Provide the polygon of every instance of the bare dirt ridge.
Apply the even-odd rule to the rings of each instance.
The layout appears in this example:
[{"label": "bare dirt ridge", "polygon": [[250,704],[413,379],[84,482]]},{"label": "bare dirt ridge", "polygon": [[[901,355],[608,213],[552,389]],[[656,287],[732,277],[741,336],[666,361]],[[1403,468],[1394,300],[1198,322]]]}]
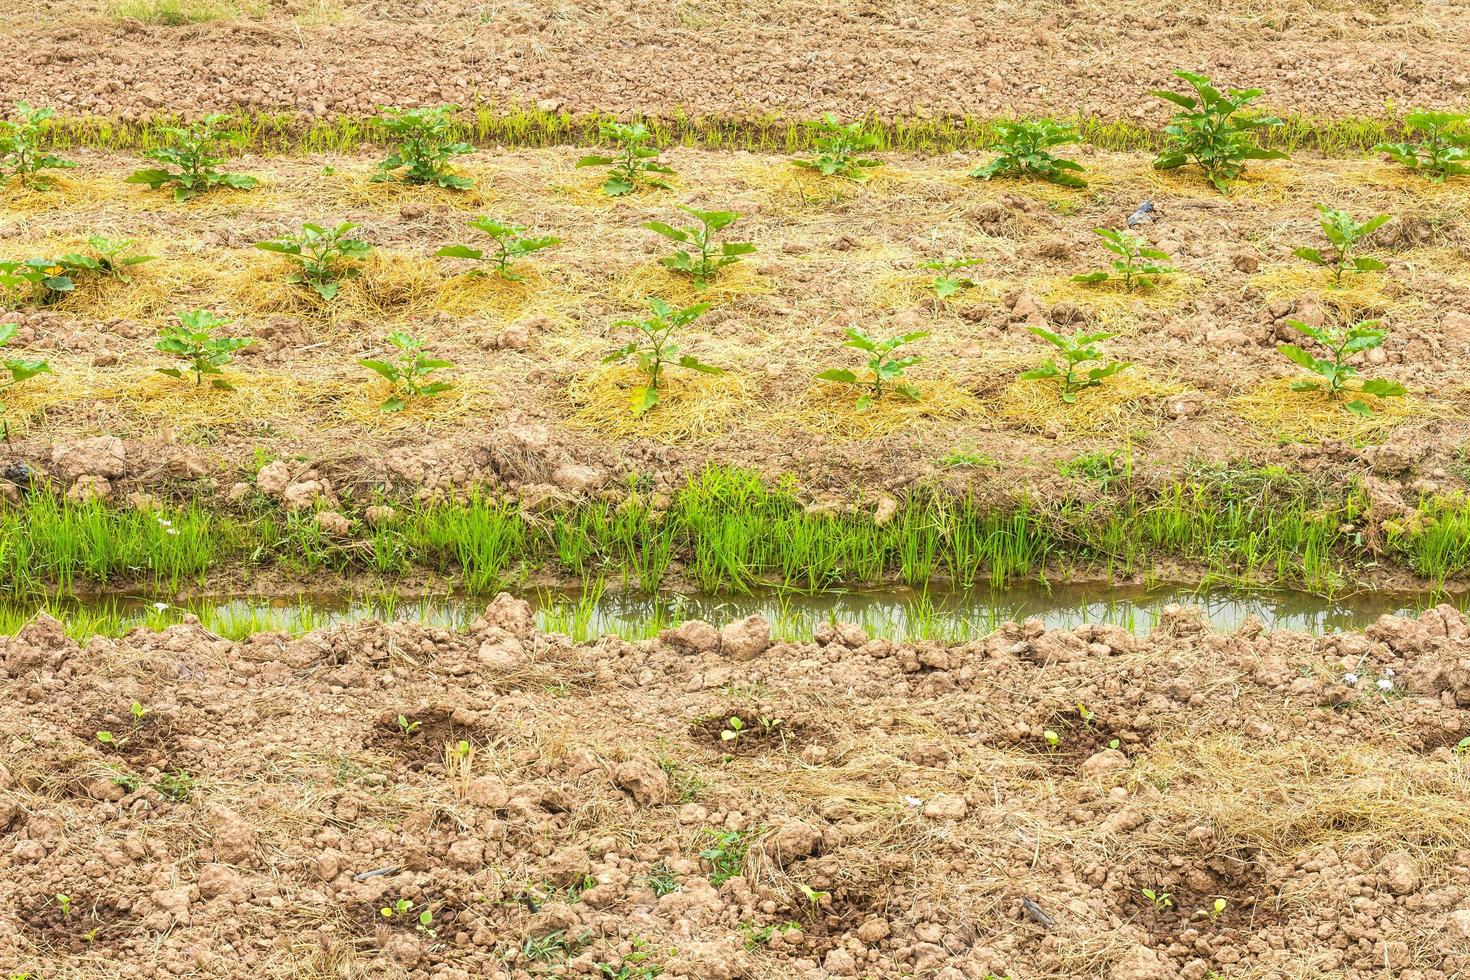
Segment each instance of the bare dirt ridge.
[{"label": "bare dirt ridge", "polygon": [[[577,643],[535,631],[529,606],[502,594],[464,634],[398,622],[224,641],[191,623],[78,645],[45,617],[0,642],[0,671],[11,694],[0,702],[0,963],[41,976],[485,978],[599,975],[598,966],[661,966],[665,977],[1073,978],[1378,977],[1448,980],[1470,967],[1470,754],[1455,749],[1470,733],[1470,625],[1448,606],[1414,619],[1385,617],[1362,634],[1215,633],[1178,607],[1146,638],[1107,626],[1045,631],[1039,623],[1012,624],[961,645],[891,643],[846,624],[824,625],[810,643],[773,643],[766,622],[687,623],[650,641]],[[104,746],[89,729],[104,722],[114,741]]]},{"label": "bare dirt ridge", "polygon": [[138,119],[151,114],[250,108],[315,116],[372,112],[378,105],[485,102],[584,111],[814,116],[824,111],[894,115],[921,110],[942,114],[1070,113],[1084,108],[1110,117],[1167,115],[1147,91],[1165,85],[1175,67],[1212,72],[1234,85],[1264,87],[1270,107],[1307,113],[1381,113],[1389,101],[1399,107],[1456,105],[1470,89],[1470,29],[1457,0],[1365,5],[1309,0],[1236,0],[1223,4],[900,4],[862,0],[832,4],[798,0],[732,5],[696,0],[612,3],[304,3],[239,5],[258,16],[171,27],[105,19],[91,0],[73,0],[40,6],[8,0],[0,8],[0,104],[25,99],[71,112]]}]

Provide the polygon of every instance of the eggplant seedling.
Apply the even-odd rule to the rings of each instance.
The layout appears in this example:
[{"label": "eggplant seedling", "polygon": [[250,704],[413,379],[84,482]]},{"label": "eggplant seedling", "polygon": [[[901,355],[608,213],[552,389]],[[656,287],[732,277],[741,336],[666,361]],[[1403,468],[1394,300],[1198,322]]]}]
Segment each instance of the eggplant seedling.
[{"label": "eggplant seedling", "polygon": [[629,319],[616,322],[613,326],[634,330],[638,336],[602,359],[604,364],[618,363],[633,356],[645,382],[634,389],[631,405],[634,416],[641,416],[660,403],[660,390],[664,369],[675,366],[707,374],[722,374],[724,369],[703,363],[691,355],[679,353],[679,348],[671,339],[674,332],[692,322],[709,309],[709,303],[700,303],[676,310],[657,297],[648,300],[654,316],[643,319]]},{"label": "eggplant seedling", "polygon": [[1331,247],[1327,254],[1316,248],[1300,247],[1293,250],[1293,255],[1333,271],[1333,286],[1341,288],[1345,272],[1362,273],[1387,269],[1386,264],[1376,259],[1351,255],[1361,241],[1391,219],[1391,215],[1381,214],[1360,223],[1346,212],[1318,204],[1317,208],[1322,215],[1321,228]]},{"label": "eggplant seedling", "polygon": [[1404,120],[1410,132],[1422,136],[1419,142],[1385,143],[1376,145],[1373,151],[1384,153],[1409,169],[1422,174],[1433,182],[1440,183],[1452,176],[1470,175],[1470,114],[1445,112],[1420,111],[1409,113]]},{"label": "eggplant seedling", "polygon": [[1156,286],[1158,278],[1172,274],[1175,270],[1159,263],[1168,259],[1168,254],[1149,246],[1144,238],[1128,231],[1097,227],[1092,230],[1103,239],[1103,247],[1121,257],[1113,261],[1111,271],[1101,270],[1074,276],[1072,281],[1083,284],[1096,284],[1108,281],[1120,282],[1124,291],[1131,292],[1135,287],[1152,288]]},{"label": "eggplant seedling", "polygon": [[867,367],[870,376],[860,376],[849,369],[835,369],[822,372],[816,376],[820,380],[830,381],[866,389],[857,401],[855,407],[857,411],[868,411],[890,390],[910,401],[919,401],[920,392],[904,378],[906,369],[923,359],[918,355],[898,356],[894,353],[900,348],[930,335],[928,331],[909,332],[879,342],[856,328],[848,328],[845,346],[866,352],[869,356]]},{"label": "eggplant seedling", "polygon": [[836,176],[859,182],[867,180],[867,170],[881,166],[881,161],[861,156],[876,148],[880,142],[878,135],[868,132],[861,120],[842,124],[834,114],[826,113],[817,121],[806,123],[812,131],[815,154],[812,158],[792,161],[799,167],[814,170],[824,176]]},{"label": "eggplant seedling", "polygon": [[[469,222],[468,226],[484,233],[494,241],[494,250],[488,251],[465,245],[452,245],[441,248],[435,254],[440,257],[468,259],[490,267],[494,274],[507,281],[519,281],[524,277],[512,271],[513,264],[520,259],[535,252],[561,243],[561,239],[553,236],[524,236],[527,227],[486,217],[479,217]],[[475,269],[474,275],[484,275],[484,267]]]},{"label": "eggplant seedling", "polygon": [[604,122],[599,129],[602,140],[617,145],[614,155],[596,154],[586,155],[576,162],[575,167],[607,166],[611,168],[602,186],[602,191],[610,196],[623,196],[645,187],[667,189],[671,186],[660,176],[674,173],[673,169],[659,161],[659,150],[651,144],[654,136],[643,123],[624,124]]},{"label": "eggplant seedling", "polygon": [[[360,359],[359,365],[376,373],[388,381],[392,387],[391,394],[380,404],[380,411],[387,413],[402,411],[410,400],[435,395],[451,389],[453,385],[449,382],[428,379],[434,372],[454,366],[451,361],[427,356],[423,343],[400,331],[394,331],[387,336],[387,341],[401,353],[396,363],[377,359]],[[404,728],[406,721],[403,716],[399,716],[399,724],[406,736],[417,730],[419,723],[413,721],[410,728]]]},{"label": "eggplant seedling", "polygon": [[996,139],[994,149],[999,155],[990,163],[971,170],[969,176],[987,180],[999,177],[1032,177],[1070,188],[1086,188],[1087,182],[1079,175],[1084,169],[1074,161],[1057,158],[1048,152],[1052,147],[1080,142],[1080,137],[1075,124],[1058,122],[1048,119],[1007,121],[997,123],[993,129]]},{"label": "eggplant seedling", "polygon": [[[1292,391],[1324,391],[1334,399],[1347,398],[1355,392],[1382,398],[1404,396],[1408,390],[1399,383],[1381,379],[1362,379],[1351,389],[1348,384],[1360,374],[1350,360],[1359,354],[1380,347],[1386,338],[1387,330],[1380,328],[1377,320],[1362,321],[1340,331],[1325,327],[1315,327],[1298,320],[1287,320],[1288,325],[1319,343],[1329,351],[1329,358],[1319,358],[1293,344],[1280,344],[1277,349],[1289,359],[1310,371],[1322,380],[1306,379],[1292,383]],[[1344,409],[1369,418],[1373,413],[1371,407],[1359,397],[1344,401]]]},{"label": "eggplant seedling", "polygon": [[22,187],[41,190],[53,183],[53,178],[40,172],[47,169],[66,169],[76,167],[75,163],[61,158],[43,148],[43,138],[46,125],[55,115],[55,109],[34,107],[23,101],[15,104],[15,120],[0,119],[0,185],[17,176]]},{"label": "eggplant seedling", "polygon": [[348,236],[359,225],[344,221],[331,229],[312,223],[304,224],[302,232],[255,244],[256,248],[286,257],[297,264],[299,270],[288,275],[286,280],[289,284],[309,286],[323,301],[331,301],[339,294],[341,282],[354,277],[361,273],[357,263],[371,254],[371,247],[366,241]]},{"label": "eggplant seedling", "polygon": [[922,267],[939,273],[932,280],[931,285],[937,298],[941,300],[947,299],[965,289],[975,288],[975,280],[957,273],[984,262],[982,258],[965,257],[927,261],[922,263]]},{"label": "eggplant seedling", "polygon": [[[1062,401],[1071,404],[1076,402],[1081,391],[1102,385],[1106,379],[1130,367],[1130,363],[1105,360],[1105,354],[1098,345],[1117,335],[1109,332],[1081,333],[1066,337],[1042,327],[1030,327],[1030,332],[1054,346],[1061,354],[1063,364],[1059,365],[1055,359],[1049,359],[1041,366],[1019,375],[1021,380],[1036,380],[1055,379],[1060,383]],[[1080,366],[1090,362],[1102,362],[1100,366],[1082,370]]]},{"label": "eggplant seedling", "polygon": [[1242,175],[1247,161],[1286,158],[1286,152],[1259,147],[1255,136],[1261,130],[1285,125],[1282,120],[1273,116],[1243,114],[1264,92],[1260,89],[1231,89],[1223,93],[1215,88],[1207,76],[1179,69],[1173,74],[1193,87],[1194,95],[1162,90],[1150,93],[1179,107],[1165,131],[1168,145],[1152,165],[1159,170],[1177,169],[1191,162],[1199,166],[1216,190],[1228,191],[1230,183]]},{"label": "eggplant seedling", "polygon": [[402,182],[415,185],[434,185],[450,189],[463,190],[473,187],[473,180],[454,174],[450,162],[454,156],[472,153],[474,149],[470,144],[454,140],[451,134],[450,115],[459,108],[450,104],[436,107],[403,110],[389,109],[377,120],[389,134],[397,140],[397,145],[388,158],[379,163],[372,181],[381,182],[391,180],[397,171],[403,171]]},{"label": "eggplant seedling", "polygon": [[216,112],[186,127],[164,127],[162,133],[173,143],[144,152],[144,157],[162,163],[163,167],[140,170],[128,177],[125,182],[145,184],[154,190],[173,184],[175,201],[182,202],[220,186],[241,190],[252,189],[259,181],[251,176],[224,173],[217,168],[225,159],[215,148],[226,139],[220,128],[226,116]]},{"label": "eggplant seedling", "polygon": [[253,343],[252,338],[215,336],[215,331],[232,322],[227,318],[222,318],[205,309],[177,313],[179,324],[165,328],[160,334],[154,349],[172,355],[187,363],[182,367],[156,368],[158,373],[184,381],[192,373],[195,386],[200,386],[205,375],[211,375],[211,385],[217,389],[232,391],[234,387],[221,377],[221,368],[231,360],[231,354]]},{"label": "eggplant seedling", "polygon": [[755,246],[748,242],[728,242],[716,244],[714,236],[736,221],[741,214],[730,211],[703,211],[680,204],[679,209],[696,219],[696,224],[683,228],[676,228],[662,222],[655,221],[645,223],[644,227],[684,246],[660,261],[669,271],[691,277],[698,288],[704,288],[720,269],[740,261],[740,257],[756,252]]},{"label": "eggplant seedling", "polygon": [[[49,363],[42,359],[16,358],[0,358],[0,394],[21,383],[38,375],[52,373]],[[0,323],[0,347],[5,347],[15,335],[18,328],[14,323]],[[0,437],[9,442],[9,430],[5,404],[0,400]]]}]

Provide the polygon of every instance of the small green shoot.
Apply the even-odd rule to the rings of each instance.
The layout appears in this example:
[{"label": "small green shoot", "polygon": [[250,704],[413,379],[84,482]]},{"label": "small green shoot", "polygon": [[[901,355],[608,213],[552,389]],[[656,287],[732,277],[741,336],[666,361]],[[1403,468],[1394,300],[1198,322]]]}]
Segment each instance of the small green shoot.
[{"label": "small green shoot", "polygon": [[47,125],[55,116],[55,110],[48,107],[33,107],[25,101],[15,103],[15,120],[0,119],[0,185],[17,176],[22,187],[33,189],[43,189],[53,183],[53,177],[40,172],[49,169],[66,169],[76,167],[75,163],[61,158],[43,148],[44,135]]},{"label": "small green shoot", "polygon": [[397,716],[396,723],[401,736],[406,739],[415,735],[421,727],[421,722],[411,720],[403,714]]},{"label": "small green shoot", "polygon": [[451,381],[427,380],[432,373],[454,366],[452,361],[428,356],[423,343],[400,331],[394,331],[387,336],[387,342],[400,351],[397,363],[376,359],[360,359],[359,365],[376,373],[388,381],[392,387],[391,394],[380,404],[380,411],[389,413],[403,410],[411,400],[435,395],[453,388]]},{"label": "small green shoot", "polygon": [[1120,282],[1124,291],[1131,292],[1135,286],[1147,289],[1156,287],[1158,279],[1174,272],[1170,266],[1158,264],[1168,258],[1167,254],[1148,245],[1145,238],[1127,231],[1097,227],[1092,230],[1103,239],[1103,247],[1121,257],[1113,261],[1111,271],[1101,270],[1074,276],[1072,281],[1083,284],[1096,284],[1108,281]]},{"label": "small green shoot", "polygon": [[969,176],[987,180],[999,177],[1032,177],[1070,188],[1086,188],[1087,182],[1078,175],[1083,171],[1082,166],[1074,161],[1057,158],[1047,151],[1054,147],[1080,142],[1080,136],[1075,125],[1048,119],[1002,121],[993,127],[996,142],[993,149],[1000,155],[990,163],[970,171]]},{"label": "small green shoot", "polygon": [[1386,263],[1373,258],[1353,256],[1352,252],[1361,241],[1391,219],[1391,215],[1381,214],[1360,223],[1345,212],[1318,203],[1317,207],[1322,216],[1321,227],[1332,248],[1325,256],[1320,249],[1300,247],[1293,250],[1293,255],[1333,271],[1333,287],[1342,287],[1344,274],[1350,271],[1358,274],[1387,269]]},{"label": "small green shoot", "polygon": [[64,920],[68,920],[71,918],[73,901],[72,897],[66,894],[60,893],[56,893],[55,899],[61,911]]},{"label": "small green shoot", "polygon": [[723,741],[734,743],[739,739],[744,730],[745,725],[742,719],[737,716],[731,716],[727,722],[727,726],[721,731],[720,736]]},{"label": "small green shoot", "polygon": [[629,319],[616,322],[613,326],[635,330],[636,338],[605,357],[602,363],[611,365],[633,356],[646,381],[634,389],[631,405],[633,414],[641,416],[661,402],[660,387],[666,366],[675,366],[707,374],[722,374],[723,369],[706,364],[691,355],[679,353],[679,348],[671,339],[673,332],[691,323],[710,308],[708,303],[700,303],[676,310],[657,297],[648,300],[654,316],[644,319]]},{"label": "small green shoot", "polygon": [[359,262],[368,256],[372,249],[366,241],[349,236],[359,225],[351,222],[343,222],[330,229],[314,223],[305,223],[301,232],[273,240],[256,243],[256,248],[286,257],[297,264],[298,270],[285,277],[288,284],[309,286],[323,301],[331,301],[339,294],[341,282],[360,274]]},{"label": "small green shoot", "polygon": [[[1352,389],[1347,384],[1359,374],[1358,369],[1350,361],[1356,355],[1381,346],[1387,335],[1387,330],[1379,328],[1377,320],[1361,321],[1341,331],[1326,327],[1314,327],[1299,320],[1287,320],[1288,325],[1326,347],[1330,353],[1330,359],[1316,357],[1294,344],[1280,344],[1277,348],[1284,356],[1315,374],[1323,380],[1308,379],[1292,383],[1292,390],[1300,391],[1319,390],[1334,398],[1345,398],[1354,391],[1382,398],[1404,396],[1408,389],[1396,382],[1379,379],[1363,379]],[[1353,398],[1344,403],[1344,409],[1369,418],[1373,413],[1369,405],[1361,399]]]},{"label": "small green shoot", "polygon": [[808,122],[807,126],[813,131],[815,154],[812,158],[792,161],[798,166],[816,171],[825,177],[835,176],[858,182],[868,180],[867,170],[881,166],[881,161],[861,156],[876,148],[880,141],[878,135],[867,132],[863,121],[842,124],[834,114],[826,113],[817,121]]},{"label": "small green shoot", "polygon": [[750,242],[715,242],[715,235],[739,219],[740,213],[729,211],[704,211],[681,205],[678,209],[695,218],[696,223],[684,228],[676,228],[663,222],[654,221],[645,223],[644,227],[688,248],[679,248],[674,254],[660,259],[661,264],[671,272],[689,276],[698,288],[704,288],[722,268],[740,261],[741,257],[756,252],[756,247]]},{"label": "small green shoot", "polygon": [[[51,374],[52,370],[48,362],[42,359],[0,357],[0,395],[16,385],[42,374]],[[0,348],[4,348],[15,335],[18,329],[15,323],[0,323]],[[6,417],[7,409],[4,402],[0,400],[0,436],[9,441],[9,423]]]},{"label": "small green shoot", "polygon": [[1043,731],[1042,736],[1048,747],[1048,751],[1056,751],[1059,747],[1061,739],[1059,734],[1053,730],[1048,729]]},{"label": "small green shoot", "polygon": [[[515,262],[537,251],[560,244],[561,239],[553,236],[525,236],[528,227],[485,217],[478,217],[467,225],[482,232],[493,240],[495,247],[489,251],[465,245],[452,245],[441,248],[435,254],[440,257],[467,259],[489,266],[494,274],[508,281],[519,281],[524,277],[513,272],[512,267]],[[474,275],[484,275],[483,269],[476,268]]]},{"label": "small green shoot", "polygon": [[402,110],[390,109],[376,121],[398,142],[390,156],[378,165],[373,181],[381,182],[393,179],[396,172],[403,171],[402,182],[414,185],[435,185],[449,189],[462,190],[474,187],[471,179],[455,175],[449,163],[454,156],[473,153],[473,146],[451,139],[450,115],[459,108],[450,104],[434,107]]},{"label": "small green shoot", "polygon": [[910,401],[919,401],[921,396],[919,390],[905,380],[906,369],[923,360],[919,355],[897,356],[895,352],[900,348],[929,336],[929,331],[918,331],[894,336],[879,342],[857,328],[847,328],[848,340],[842,345],[869,353],[867,368],[869,376],[860,376],[849,369],[831,369],[818,374],[816,379],[854,386],[864,390],[855,404],[856,411],[869,411],[889,390]]},{"label": "small green shoot", "polygon": [[1144,888],[1141,891],[1142,896],[1151,902],[1155,912],[1161,912],[1173,907],[1172,893],[1166,891]]},{"label": "small green shoot", "polygon": [[957,274],[961,271],[982,263],[985,259],[970,257],[958,257],[923,262],[922,267],[937,272],[931,283],[932,289],[939,300],[946,300],[966,289],[974,288],[976,284],[972,278]]},{"label": "small green shoot", "polygon": [[1285,152],[1261,148],[1256,141],[1257,131],[1284,125],[1283,121],[1273,116],[1247,115],[1242,113],[1265,93],[1259,89],[1229,89],[1225,94],[1216,89],[1206,75],[1180,70],[1173,73],[1193,87],[1194,95],[1169,91],[1156,91],[1150,93],[1180,107],[1164,131],[1168,141],[1166,148],[1153,164],[1157,170],[1177,169],[1190,162],[1199,165],[1212,185],[1222,192],[1228,191],[1230,183],[1242,176],[1247,161],[1286,158]]},{"label": "small green shoot", "polygon": [[[1060,352],[1065,366],[1059,366],[1055,360],[1048,360],[1041,366],[1019,375],[1022,380],[1056,379],[1060,383],[1062,401],[1068,404],[1076,403],[1080,392],[1103,384],[1106,380],[1131,366],[1127,362],[1107,361],[1099,344],[1117,335],[1109,332],[1080,333],[1067,337],[1042,327],[1031,327],[1029,331],[1056,347]],[[1080,366],[1090,362],[1103,362],[1097,367],[1081,370]]]},{"label": "small green shoot", "polygon": [[181,380],[192,374],[195,386],[200,386],[205,375],[211,376],[211,385],[217,389],[232,391],[234,387],[222,378],[222,367],[230,362],[233,353],[253,343],[252,338],[215,336],[215,332],[232,321],[227,318],[219,317],[207,310],[193,310],[176,313],[180,324],[163,328],[155,345],[155,349],[186,362],[186,366],[157,368],[158,373]]},{"label": "small green shoot", "polygon": [[1410,170],[1420,173],[1433,182],[1443,183],[1448,177],[1470,175],[1470,114],[1423,110],[1409,113],[1404,120],[1410,132],[1421,134],[1420,142],[1383,143],[1373,147],[1374,152],[1383,152]]},{"label": "small green shoot", "polygon": [[643,123],[624,124],[604,122],[600,127],[601,139],[618,146],[614,155],[592,154],[577,160],[576,167],[607,166],[612,168],[602,186],[602,191],[610,196],[628,195],[645,187],[669,189],[670,185],[659,175],[672,175],[674,170],[659,161],[659,150],[651,144],[653,135]]},{"label": "small green shoot", "polygon": [[251,189],[259,183],[254,177],[221,172],[218,168],[225,158],[217,154],[216,147],[226,138],[222,130],[226,117],[222,113],[209,114],[187,127],[163,127],[162,132],[173,144],[146,151],[143,157],[163,163],[165,167],[140,170],[128,177],[126,182],[144,184],[155,190],[173,184],[175,202],[182,202],[221,186],[242,190]]},{"label": "small green shoot", "polygon": [[743,865],[748,847],[748,831],[727,830],[723,831],[707,830],[705,832],[711,839],[710,846],[699,852],[699,856],[708,864],[710,869],[709,878],[710,884],[717,887],[724,882],[743,873]]}]

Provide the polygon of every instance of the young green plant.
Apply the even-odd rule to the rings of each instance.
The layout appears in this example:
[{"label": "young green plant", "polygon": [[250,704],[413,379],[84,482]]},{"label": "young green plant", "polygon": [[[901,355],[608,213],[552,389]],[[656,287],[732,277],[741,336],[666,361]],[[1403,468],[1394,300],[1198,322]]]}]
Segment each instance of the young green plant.
[{"label": "young green plant", "polygon": [[1470,114],[1446,112],[1419,111],[1410,113],[1404,118],[1408,130],[1421,136],[1418,142],[1385,143],[1374,146],[1374,151],[1384,153],[1409,169],[1423,175],[1434,182],[1444,182],[1448,177],[1470,175]]},{"label": "young green plant", "polygon": [[93,254],[69,253],[53,258],[42,257],[0,262],[0,291],[19,294],[18,299],[45,306],[60,301],[75,289],[77,284],[90,277],[111,278],[128,283],[127,268],[155,260],[153,256],[124,254],[133,243],[132,239],[116,242],[97,236],[90,236],[89,241]]},{"label": "young green plant", "polygon": [[[1104,384],[1106,379],[1132,366],[1126,362],[1106,361],[1104,351],[1097,345],[1117,335],[1109,332],[1080,333],[1067,337],[1042,327],[1030,327],[1030,332],[1054,346],[1060,352],[1063,364],[1059,365],[1055,359],[1049,359],[1041,366],[1019,375],[1021,380],[1040,380],[1055,379],[1060,383],[1062,401],[1070,405],[1076,402],[1081,391]],[[1080,366],[1090,362],[1101,362],[1099,366],[1083,370]]]},{"label": "young green plant", "polygon": [[463,190],[473,188],[473,180],[454,174],[450,162],[454,156],[472,153],[474,149],[470,144],[453,139],[450,115],[459,108],[450,104],[434,107],[401,110],[389,109],[376,120],[390,136],[397,140],[397,145],[388,158],[379,163],[372,181],[381,182],[392,180],[400,170],[402,182],[414,185],[434,185],[448,189]]},{"label": "young green plant", "polygon": [[812,158],[794,160],[795,165],[816,171],[826,177],[836,176],[859,182],[868,180],[867,170],[880,166],[882,161],[862,156],[876,148],[881,141],[876,134],[868,132],[861,120],[842,124],[834,114],[826,113],[818,121],[808,122],[807,126],[812,130],[815,154]]},{"label": "young green plant", "polygon": [[921,267],[938,273],[930,282],[937,299],[944,300],[950,298],[965,289],[973,288],[977,285],[974,280],[958,273],[983,262],[982,258],[965,257],[925,261]]},{"label": "young green plant", "polygon": [[359,262],[371,253],[371,247],[366,241],[349,236],[359,225],[345,221],[331,229],[312,223],[304,224],[302,232],[277,239],[256,243],[256,248],[286,257],[297,264],[298,270],[287,276],[286,281],[294,285],[306,285],[325,301],[331,301],[339,294],[341,282],[360,274]]},{"label": "young green plant", "polygon": [[1207,76],[1179,69],[1173,74],[1193,87],[1194,94],[1160,90],[1150,93],[1179,107],[1165,131],[1168,145],[1152,165],[1159,170],[1173,170],[1192,162],[1199,166],[1216,190],[1228,191],[1230,183],[1242,176],[1247,161],[1286,158],[1285,152],[1259,147],[1257,140],[1258,131],[1284,125],[1280,118],[1243,113],[1264,93],[1259,89],[1230,89],[1224,93],[1215,88]]},{"label": "young green plant", "polygon": [[[360,359],[359,365],[376,373],[388,381],[392,389],[389,395],[380,405],[380,411],[387,413],[402,411],[410,400],[432,396],[452,389],[452,382],[428,379],[433,373],[454,366],[450,360],[428,357],[423,343],[400,331],[394,331],[387,336],[387,341],[400,352],[397,362],[374,359]],[[400,726],[405,720],[400,716]]]},{"label": "young green plant", "polygon": [[[2,395],[11,388],[38,375],[53,373],[47,360],[40,359],[0,357],[0,394]],[[0,323],[0,348],[5,347],[17,332],[17,325],[13,323]],[[9,442],[9,424],[5,403],[0,399],[0,437]]]},{"label": "young green plant", "polygon": [[635,330],[635,339],[604,357],[603,364],[617,363],[635,357],[639,372],[644,376],[644,383],[634,389],[631,405],[634,415],[641,416],[656,406],[661,400],[660,388],[665,368],[675,366],[711,375],[723,373],[723,369],[703,363],[692,355],[680,354],[678,345],[672,341],[673,333],[692,322],[709,309],[710,303],[699,303],[676,310],[657,297],[648,300],[653,316],[645,319],[628,319],[616,322],[613,326]]},{"label": "young green plant", "polygon": [[856,386],[863,390],[855,405],[857,411],[869,411],[889,390],[910,401],[919,401],[920,392],[905,380],[906,369],[923,360],[919,355],[900,356],[896,353],[900,348],[929,336],[929,331],[918,331],[894,336],[880,342],[855,328],[848,328],[845,346],[866,352],[869,356],[867,367],[870,376],[861,376],[848,369],[826,370],[815,377],[821,380]]},{"label": "young green plant", "polygon": [[611,168],[602,186],[603,192],[611,196],[623,196],[645,187],[668,189],[670,185],[660,176],[673,174],[674,170],[659,161],[659,150],[651,144],[654,136],[643,123],[628,124],[605,121],[600,128],[601,139],[618,147],[613,155],[596,154],[586,155],[577,161],[576,167],[606,166]]},{"label": "young green plant", "polygon": [[512,265],[520,259],[537,251],[560,244],[561,239],[553,236],[524,236],[527,227],[486,217],[479,217],[467,223],[469,227],[482,232],[494,241],[494,249],[489,251],[465,245],[452,245],[441,248],[435,254],[440,257],[468,259],[483,264],[473,272],[482,276],[487,265],[494,274],[507,281],[519,281],[524,277],[512,271]]},{"label": "young green plant", "polygon": [[1086,188],[1087,182],[1079,175],[1084,169],[1074,161],[1057,158],[1048,151],[1053,147],[1080,142],[1080,137],[1075,125],[1047,119],[1006,121],[998,123],[992,128],[997,141],[993,148],[999,155],[990,163],[971,170],[969,176],[987,180],[999,177],[1030,177],[1072,188]]},{"label": "young green plant", "polygon": [[740,257],[756,252],[755,246],[748,242],[715,242],[715,235],[740,218],[740,213],[729,211],[704,211],[681,205],[678,209],[696,218],[696,223],[685,228],[675,228],[663,222],[654,221],[645,223],[644,227],[688,248],[680,248],[672,255],[664,257],[659,261],[671,272],[690,276],[698,288],[704,288],[722,268],[740,261]]},{"label": "young green plant", "polygon": [[155,190],[173,184],[175,201],[182,202],[221,186],[242,190],[252,189],[259,181],[251,176],[224,173],[218,169],[225,159],[215,148],[226,138],[221,129],[226,116],[217,113],[208,115],[186,127],[163,127],[162,134],[172,140],[172,145],[155,148],[144,153],[145,158],[162,163],[163,167],[140,170],[128,177],[126,182],[144,184]]},{"label": "young green plant", "polygon": [[223,390],[234,390],[233,386],[221,377],[223,366],[230,362],[232,353],[252,344],[252,338],[220,336],[214,334],[232,320],[219,317],[206,309],[178,312],[179,324],[164,328],[154,346],[157,351],[173,355],[186,363],[184,367],[165,367],[156,369],[158,373],[184,381],[192,374],[195,386],[201,385],[205,375],[211,376],[211,386]]},{"label": "young green plant", "polygon": [[76,167],[75,163],[61,158],[43,148],[45,126],[55,115],[55,109],[33,107],[24,101],[16,103],[14,120],[0,119],[0,185],[15,177],[23,188],[44,189],[53,182],[53,177],[40,172],[49,169],[66,169]]},{"label": "young green plant", "polygon": [[1399,383],[1381,379],[1360,379],[1354,388],[1348,385],[1360,374],[1350,360],[1363,352],[1382,346],[1387,334],[1377,320],[1360,321],[1341,331],[1326,327],[1315,327],[1298,320],[1288,320],[1288,325],[1319,343],[1329,351],[1329,358],[1319,358],[1293,344],[1280,344],[1277,349],[1289,359],[1318,376],[1322,380],[1306,379],[1291,384],[1292,389],[1298,391],[1324,391],[1334,399],[1346,399],[1344,409],[1369,418],[1373,413],[1372,408],[1360,398],[1349,397],[1356,392],[1382,398],[1404,396],[1408,390]]},{"label": "young green plant", "polygon": [[1391,219],[1390,215],[1377,215],[1360,223],[1346,212],[1318,204],[1317,208],[1322,215],[1321,228],[1331,247],[1327,254],[1316,248],[1300,247],[1293,250],[1293,255],[1333,271],[1333,286],[1341,288],[1344,274],[1349,271],[1358,274],[1386,269],[1386,264],[1376,259],[1351,255],[1361,241]]},{"label": "young green plant", "polygon": [[1074,276],[1072,281],[1084,284],[1096,284],[1109,281],[1119,282],[1124,290],[1130,292],[1136,287],[1155,288],[1158,278],[1173,274],[1175,270],[1159,263],[1170,258],[1162,251],[1151,247],[1143,237],[1127,231],[1098,227],[1092,229],[1103,241],[1103,247],[1121,257],[1113,261],[1111,271],[1101,270]]}]

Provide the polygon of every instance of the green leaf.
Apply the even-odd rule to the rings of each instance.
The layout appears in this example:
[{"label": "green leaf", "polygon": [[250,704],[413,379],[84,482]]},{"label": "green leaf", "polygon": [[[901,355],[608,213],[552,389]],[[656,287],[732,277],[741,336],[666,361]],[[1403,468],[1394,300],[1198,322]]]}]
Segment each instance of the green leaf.
[{"label": "green leaf", "polygon": [[834,369],[822,372],[814,376],[819,380],[823,380],[846,384],[854,384],[858,383],[858,379],[855,373],[850,370],[842,369]]},{"label": "green leaf", "polygon": [[1406,388],[1401,384],[1393,381],[1381,379],[1371,379],[1362,381],[1360,388],[1362,392],[1379,397],[1401,397],[1408,393]]},{"label": "green leaf", "polygon": [[439,257],[459,258],[477,260],[484,260],[485,254],[482,250],[463,245],[450,245],[439,249],[435,254]]}]

